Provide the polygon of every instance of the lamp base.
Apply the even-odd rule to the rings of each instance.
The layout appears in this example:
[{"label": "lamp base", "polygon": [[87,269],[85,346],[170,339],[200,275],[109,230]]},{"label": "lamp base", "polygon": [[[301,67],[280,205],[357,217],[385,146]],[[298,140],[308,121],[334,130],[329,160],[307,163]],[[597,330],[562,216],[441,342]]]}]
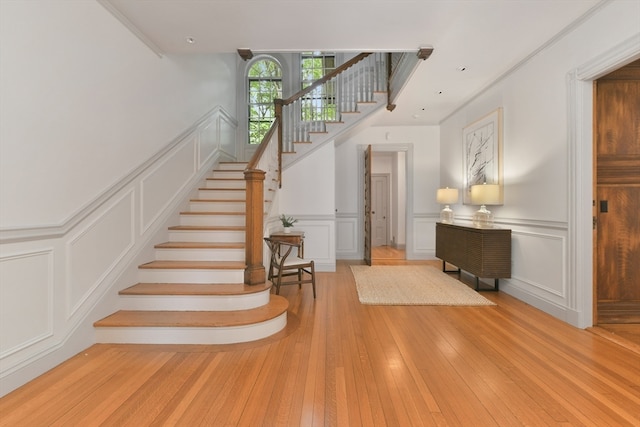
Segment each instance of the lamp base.
[{"label": "lamp base", "polygon": [[473,223],[475,227],[482,228],[492,228],[494,220],[493,214],[488,210],[487,210],[485,205],[482,205],[479,210],[474,213],[473,218]]},{"label": "lamp base", "polygon": [[454,220],[453,212],[452,209],[450,209],[449,205],[447,205],[442,209],[440,213],[440,220],[442,223],[453,224]]}]

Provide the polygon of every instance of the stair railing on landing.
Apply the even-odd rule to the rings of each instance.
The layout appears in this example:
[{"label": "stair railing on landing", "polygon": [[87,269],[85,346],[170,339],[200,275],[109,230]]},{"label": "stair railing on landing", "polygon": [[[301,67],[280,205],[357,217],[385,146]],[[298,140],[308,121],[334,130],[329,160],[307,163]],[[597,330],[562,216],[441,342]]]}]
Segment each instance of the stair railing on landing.
[{"label": "stair railing on landing", "polygon": [[361,53],[289,98],[275,100],[276,108],[276,117],[281,117],[282,129],[282,144],[284,152],[294,152],[294,142],[310,142],[310,133],[319,132],[326,132],[326,122],[340,122],[343,112],[357,112],[357,102],[372,102],[374,92],[387,92],[387,69],[385,53]]}]

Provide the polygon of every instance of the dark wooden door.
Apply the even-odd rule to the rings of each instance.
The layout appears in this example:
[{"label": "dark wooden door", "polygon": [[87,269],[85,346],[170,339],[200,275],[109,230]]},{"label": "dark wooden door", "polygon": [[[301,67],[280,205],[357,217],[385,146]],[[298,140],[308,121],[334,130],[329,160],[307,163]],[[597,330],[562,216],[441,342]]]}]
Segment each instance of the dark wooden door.
[{"label": "dark wooden door", "polygon": [[371,221],[372,199],[371,192],[371,180],[372,158],[372,148],[369,144],[364,153],[364,260],[367,265],[372,265],[371,244],[372,244],[371,229],[372,224]]},{"label": "dark wooden door", "polygon": [[595,173],[596,197],[595,204],[596,226],[595,237],[596,323],[640,323],[640,60],[596,80],[595,133]]}]

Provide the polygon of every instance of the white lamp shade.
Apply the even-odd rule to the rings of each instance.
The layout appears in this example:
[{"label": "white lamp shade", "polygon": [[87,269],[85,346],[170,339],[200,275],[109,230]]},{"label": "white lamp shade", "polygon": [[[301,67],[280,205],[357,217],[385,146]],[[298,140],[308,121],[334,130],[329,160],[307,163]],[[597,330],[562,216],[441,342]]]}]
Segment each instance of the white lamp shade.
[{"label": "white lamp shade", "polygon": [[446,188],[438,189],[437,192],[437,202],[440,204],[453,204],[458,202],[458,189],[454,188],[450,188]]},{"label": "white lamp shade", "polygon": [[500,186],[496,184],[488,184],[484,184],[476,185],[471,186],[471,198],[472,204],[481,205],[496,205],[500,204]]}]

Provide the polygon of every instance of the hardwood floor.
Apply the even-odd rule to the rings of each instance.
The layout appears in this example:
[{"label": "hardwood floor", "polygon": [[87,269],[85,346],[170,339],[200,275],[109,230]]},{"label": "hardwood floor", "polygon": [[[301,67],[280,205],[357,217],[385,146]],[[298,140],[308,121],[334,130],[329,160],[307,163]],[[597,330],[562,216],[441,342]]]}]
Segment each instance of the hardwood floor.
[{"label": "hardwood floor", "polygon": [[318,273],[317,297],[314,301],[310,287],[286,287],[280,292],[291,302],[288,329],[260,342],[221,346],[95,345],[25,386],[0,399],[0,426],[146,426],[150,425],[219,426],[548,426],[640,426],[640,354],[588,331],[576,329],[501,292],[482,293],[498,305],[489,307],[401,306],[361,306],[347,262],[338,262],[336,273]]},{"label": "hardwood floor", "polygon": [[396,265],[417,264],[424,263],[424,261],[412,261],[406,260],[406,254],[405,250],[397,249],[387,245],[372,247],[372,265]]}]

